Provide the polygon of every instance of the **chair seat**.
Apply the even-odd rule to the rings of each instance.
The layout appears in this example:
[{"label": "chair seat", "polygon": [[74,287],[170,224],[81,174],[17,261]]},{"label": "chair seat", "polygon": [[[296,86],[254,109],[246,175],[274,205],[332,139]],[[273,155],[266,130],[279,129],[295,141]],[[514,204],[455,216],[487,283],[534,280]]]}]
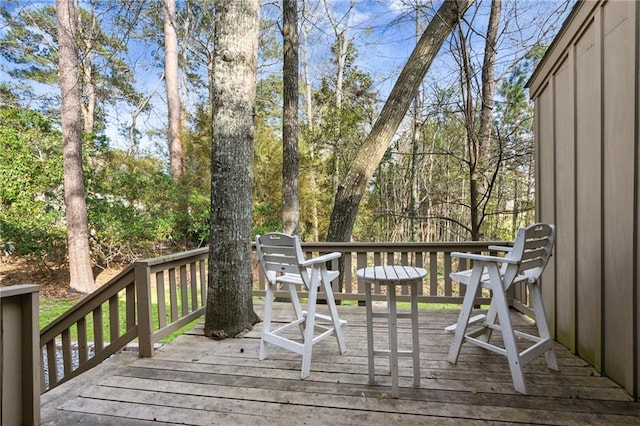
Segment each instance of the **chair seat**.
[{"label": "chair seat", "polygon": [[[275,281],[279,283],[288,284],[301,285],[305,285],[305,284],[301,276],[295,274],[287,273],[280,276],[274,278]],[[339,272],[335,271],[327,271],[327,276],[329,281],[333,281],[339,276]],[[311,274],[310,268],[307,268],[307,273]],[[319,287],[322,283],[318,280],[317,284]]]},{"label": "chair seat", "polygon": [[[473,269],[464,270],[462,271],[449,273],[451,279],[460,283],[466,285],[470,279]],[[484,271],[480,279],[480,288],[484,288],[487,289],[491,288],[491,284],[490,279],[488,272]],[[511,285],[530,280],[528,276],[523,274],[522,274],[515,276]]]}]

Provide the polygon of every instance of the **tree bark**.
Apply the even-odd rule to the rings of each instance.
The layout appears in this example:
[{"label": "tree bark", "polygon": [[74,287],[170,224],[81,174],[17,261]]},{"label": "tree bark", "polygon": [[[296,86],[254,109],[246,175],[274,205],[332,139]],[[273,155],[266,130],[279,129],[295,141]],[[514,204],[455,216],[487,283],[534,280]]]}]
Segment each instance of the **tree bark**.
[{"label": "tree bark", "polygon": [[282,194],[282,215],[284,232],[291,235],[299,235],[300,231],[299,222],[299,161],[298,138],[298,101],[299,97],[298,84],[299,71],[298,66],[299,62],[298,55],[299,48],[297,18],[297,0],[283,0],[283,30],[284,50],[283,73],[283,171]]},{"label": "tree bark", "polygon": [[182,116],[181,111],[181,104],[179,91],[178,60],[178,44],[176,26],[176,4],[175,0],[164,0],[163,11],[163,21],[165,48],[165,78],[167,93],[168,115],[168,136],[170,167],[170,175],[174,178],[179,178],[184,172],[182,143],[180,133]]},{"label": "tree bark", "polygon": [[66,213],[70,278],[70,288],[81,293],[88,293],[96,289],[93,275],[90,254],[88,224],[83,176],[82,157],[82,131],[83,127],[81,85],[76,37],[74,0],[56,0],[56,7],[59,54],[59,72],[61,95],[61,106],[63,146],[64,192]]},{"label": "tree bark", "polygon": [[367,185],[390,144],[393,136],[402,121],[417,90],[437,53],[447,37],[473,0],[453,0],[444,2],[425,30],[403,69],[370,133],[365,140],[347,174],[338,188],[328,230],[327,241],[350,241],[359,205]]},{"label": "tree bark", "polygon": [[253,309],[252,296],[252,174],[254,139],[254,111],[256,88],[256,72],[259,25],[258,16],[259,0],[216,0],[214,4],[216,15],[214,39],[213,88],[212,160],[211,165],[211,235],[210,240],[208,288],[204,335],[217,339],[232,337],[249,330],[259,320]]}]

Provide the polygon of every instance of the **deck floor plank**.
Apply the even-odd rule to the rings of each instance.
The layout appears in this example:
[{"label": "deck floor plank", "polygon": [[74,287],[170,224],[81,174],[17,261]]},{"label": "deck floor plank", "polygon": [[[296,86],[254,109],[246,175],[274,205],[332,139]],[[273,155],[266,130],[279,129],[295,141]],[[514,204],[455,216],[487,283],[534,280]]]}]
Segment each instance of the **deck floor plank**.
[{"label": "deck floor plank", "polygon": [[[421,387],[412,387],[411,359],[400,359],[400,399],[390,399],[390,377],[385,359],[376,359],[376,385],[368,385],[364,307],[339,306],[341,316],[349,322],[345,330],[348,353],[338,354],[336,340],[331,338],[315,345],[310,377],[300,380],[301,357],[277,347],[269,346],[269,359],[258,361],[261,323],[241,338],[216,341],[204,338],[201,324],[158,350],[153,358],[136,358],[122,353],[92,370],[43,395],[42,425],[71,425],[79,423],[101,425],[185,424],[194,425],[237,424],[310,424],[427,424],[522,424],[579,425],[599,424],[640,425],[640,403],[632,402],[624,390],[561,346],[557,345],[560,373],[547,369],[542,356],[525,367],[525,373],[530,395],[525,397],[514,391],[505,357],[465,344],[457,365],[452,365],[446,361],[451,335],[444,334],[444,327],[456,321],[457,310],[420,310]],[[407,324],[401,321],[398,333],[401,345],[410,343],[411,337]],[[386,326],[375,323],[376,344],[386,344]],[[279,315],[290,315],[289,305],[276,303]],[[522,326],[532,326],[521,316],[514,313],[513,320]],[[261,314],[262,305],[256,302],[256,311]]]}]

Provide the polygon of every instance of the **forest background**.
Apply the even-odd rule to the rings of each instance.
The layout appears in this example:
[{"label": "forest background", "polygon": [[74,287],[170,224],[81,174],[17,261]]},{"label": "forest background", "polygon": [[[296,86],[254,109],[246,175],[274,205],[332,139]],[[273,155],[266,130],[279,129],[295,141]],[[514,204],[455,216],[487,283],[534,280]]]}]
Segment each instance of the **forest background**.
[{"label": "forest background", "polygon": [[[211,98],[214,12],[209,2],[201,0],[176,1],[175,26],[180,113],[178,134],[170,135],[163,2],[126,0],[77,1],[83,87],[84,142],[83,161],[92,263],[99,268],[205,245],[209,243],[211,194]],[[504,1],[498,21],[492,73],[486,75],[487,39],[490,12],[497,0],[475,2],[445,42],[394,139],[367,188],[351,238],[357,241],[446,241],[511,239],[517,228],[534,220],[535,194],[533,143],[533,112],[524,85],[572,5],[569,1]],[[410,0],[303,0],[297,2],[300,57],[299,101],[299,202],[301,239],[325,240],[337,188],[372,126],[403,64],[441,2]],[[55,4],[46,0],[0,1],[0,245],[3,257],[25,259],[47,271],[67,263],[67,236],[63,187],[63,167]],[[260,14],[261,22],[253,172],[253,235],[282,229],[283,143],[282,4],[263,1]],[[483,96],[488,82],[494,84],[488,138],[481,156],[474,151],[482,122]],[[181,167],[172,167],[171,139],[179,138]],[[473,182],[480,182],[479,198],[473,202],[470,194]]]}]

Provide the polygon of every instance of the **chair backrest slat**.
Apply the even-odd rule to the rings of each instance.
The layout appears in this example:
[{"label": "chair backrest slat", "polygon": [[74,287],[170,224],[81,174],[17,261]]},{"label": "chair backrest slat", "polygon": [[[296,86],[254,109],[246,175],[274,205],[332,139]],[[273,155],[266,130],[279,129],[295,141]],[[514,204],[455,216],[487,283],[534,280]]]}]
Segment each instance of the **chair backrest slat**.
[{"label": "chair backrest slat", "polygon": [[540,247],[533,249],[529,250],[525,250],[521,258],[523,262],[529,260],[541,258],[545,256],[545,247]]},{"label": "chair backrest slat", "polygon": [[555,225],[536,223],[525,228],[521,228],[518,232],[512,251],[508,253],[506,257],[519,262],[515,264],[507,265],[505,272],[505,282],[510,283],[515,279],[517,275],[526,275],[530,281],[534,281],[538,279],[544,270],[550,257],[555,239]]},{"label": "chair backrest slat", "polygon": [[538,268],[544,265],[544,260],[539,257],[525,262],[520,263],[518,269],[518,273],[523,273],[530,270],[534,268]]},{"label": "chair backrest slat", "polygon": [[[269,233],[256,236],[256,247],[260,263],[269,280],[275,280],[278,274],[300,274],[301,270],[299,265],[303,258],[300,244],[297,237],[281,233]],[[277,274],[268,274],[269,271],[275,272]]]}]

